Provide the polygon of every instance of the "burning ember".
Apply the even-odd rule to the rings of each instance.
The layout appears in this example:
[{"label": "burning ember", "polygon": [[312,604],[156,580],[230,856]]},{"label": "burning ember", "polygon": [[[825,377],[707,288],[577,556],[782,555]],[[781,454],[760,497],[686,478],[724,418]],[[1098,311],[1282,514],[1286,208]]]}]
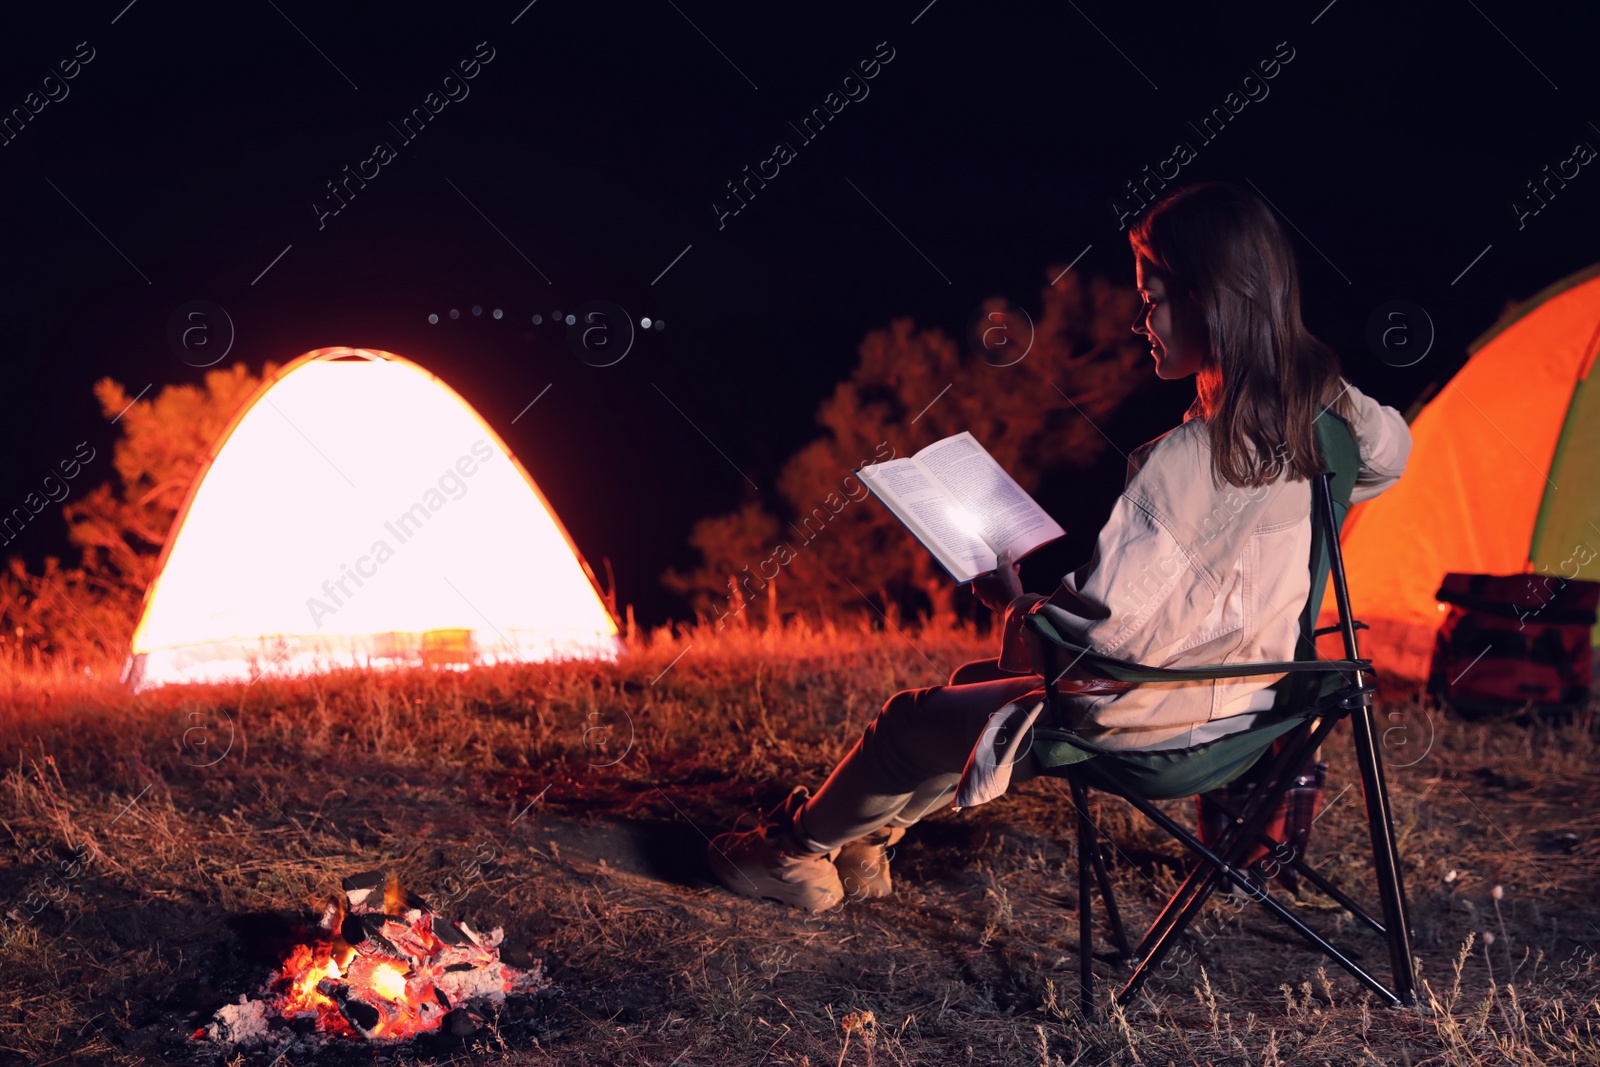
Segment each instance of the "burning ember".
[{"label": "burning ember", "polygon": [[267,1039],[271,1018],[313,1020],[318,1033],[394,1042],[446,1027],[453,1033],[470,1033],[483,1019],[476,1012],[486,1004],[499,1005],[510,992],[535,992],[547,986],[537,962],[529,972],[514,969],[499,961],[500,929],[481,935],[463,921],[452,921],[433,913],[425,901],[401,888],[397,881],[376,870],[344,879],[342,896],[330,901],[319,925],[325,936],[310,944],[297,945],[271,980],[266,997],[223,1007],[212,1023],[194,1035],[233,1044]]}]

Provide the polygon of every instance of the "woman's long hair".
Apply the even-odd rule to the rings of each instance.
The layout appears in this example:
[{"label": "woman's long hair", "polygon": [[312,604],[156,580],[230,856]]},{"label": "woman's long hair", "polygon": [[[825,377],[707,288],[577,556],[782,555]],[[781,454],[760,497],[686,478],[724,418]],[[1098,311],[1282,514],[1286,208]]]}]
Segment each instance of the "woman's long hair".
[{"label": "woman's long hair", "polygon": [[1151,206],[1131,228],[1129,238],[1135,253],[1165,274],[1171,291],[1190,294],[1204,312],[1210,344],[1197,377],[1197,388],[1213,452],[1213,477],[1241,487],[1258,487],[1286,474],[1293,481],[1321,471],[1313,422],[1328,407],[1349,420],[1354,406],[1343,387],[1338,353],[1307,331],[1301,317],[1298,278],[1292,244],[1270,208],[1259,198],[1226,182],[1206,182],[1176,189]]}]

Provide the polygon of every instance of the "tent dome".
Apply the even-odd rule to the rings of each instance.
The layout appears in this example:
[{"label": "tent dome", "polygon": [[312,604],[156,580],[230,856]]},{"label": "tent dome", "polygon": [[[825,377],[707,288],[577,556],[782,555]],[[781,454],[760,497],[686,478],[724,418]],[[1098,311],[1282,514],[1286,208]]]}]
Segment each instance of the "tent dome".
[{"label": "tent dome", "polygon": [[302,355],[276,372],[224,429],[193,482],[169,532],[135,632],[123,679],[139,689],[171,682],[252,680],[266,673],[299,674],[341,666],[536,661],[573,656],[615,658],[622,650],[615,623],[570,536],[521,464],[476,411],[443,382],[409,360],[380,351],[332,347]]},{"label": "tent dome", "polygon": [[[1402,479],[1382,495],[1352,508],[1341,541],[1355,615],[1373,629],[1360,643],[1380,671],[1415,680],[1426,678],[1434,639],[1446,607],[1434,598],[1446,573],[1529,574],[1529,582],[1600,578],[1600,394],[1592,375],[1600,339],[1600,263],[1553,284],[1511,310],[1469,347],[1469,361],[1434,395],[1420,400],[1409,420],[1414,446]],[[1323,654],[1343,654],[1330,640]],[[1330,606],[1318,625],[1333,621]]]}]

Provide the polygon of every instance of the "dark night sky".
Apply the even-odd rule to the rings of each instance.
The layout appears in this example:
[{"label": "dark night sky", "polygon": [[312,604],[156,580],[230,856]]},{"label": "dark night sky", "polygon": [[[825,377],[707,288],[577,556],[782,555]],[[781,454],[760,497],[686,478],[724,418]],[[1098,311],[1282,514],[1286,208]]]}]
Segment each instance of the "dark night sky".
[{"label": "dark night sky", "polygon": [[[903,315],[959,335],[982,298],[1001,294],[1035,310],[1047,267],[1082,256],[1078,270],[1132,282],[1132,263],[1111,202],[1184,139],[1198,150],[1178,179],[1251,181],[1296,228],[1309,325],[1343,353],[1350,379],[1403,410],[1430,381],[1449,374],[1505,306],[1600,258],[1600,175],[1588,166],[1519,231],[1511,205],[1526,181],[1569,156],[1579,139],[1600,147],[1592,25],[1578,3],[1531,8],[1498,0],[1200,5],[900,3],[756,6],[665,0],[611,6],[551,0],[404,6],[253,0],[231,5],[113,0],[8,18],[0,43],[0,111],[19,107],[61,60],[94,55],[0,153],[1,340],[8,381],[0,507],[8,511],[83,439],[103,450],[92,470],[107,478],[113,432],[96,408],[90,385],[107,374],[134,391],[202,378],[167,345],[168,319],[192,299],[223,306],[237,329],[229,359],[260,365],[335,344],[389,349],[424,364],[460,390],[516,450],[596,569],[609,557],[623,598],[651,623],[683,609],[657,582],[664,566],[692,562],[685,541],[694,519],[737,506],[753,481],[770,495],[783,460],[818,431],[811,418],[870,330]],[[613,367],[588,366],[534,315],[602,299],[664,321]],[[1424,306],[1439,333],[1429,357],[1403,371],[1384,365],[1363,339],[1372,312],[1394,298]],[[1051,566],[1080,563],[1119,483],[1116,456],[1046,499],[1073,534]],[[1193,394],[1190,382],[1151,388],[1107,430],[1124,450],[1175,424]],[[789,129],[883,42],[895,57],[811,144]],[[1186,125],[1222,102],[1283,41],[1294,57],[1210,144]],[[410,144],[390,129],[482,43],[494,57]],[[781,139],[796,144],[797,157],[720,231],[712,203]],[[321,230],[312,205],[381,139],[398,154]],[[50,509],[8,549],[33,563],[67,548],[58,509]]]}]

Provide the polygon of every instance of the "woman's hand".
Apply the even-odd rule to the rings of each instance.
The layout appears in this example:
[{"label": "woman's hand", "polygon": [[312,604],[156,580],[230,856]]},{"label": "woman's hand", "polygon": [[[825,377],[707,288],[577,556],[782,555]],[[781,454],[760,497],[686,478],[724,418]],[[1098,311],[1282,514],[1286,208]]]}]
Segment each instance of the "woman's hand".
[{"label": "woman's hand", "polygon": [[1013,562],[1008,553],[1000,553],[996,570],[991,574],[974,580],[971,584],[973,594],[992,611],[998,615],[1004,613],[1011,602],[1023,593],[1019,575],[1021,563]]}]

